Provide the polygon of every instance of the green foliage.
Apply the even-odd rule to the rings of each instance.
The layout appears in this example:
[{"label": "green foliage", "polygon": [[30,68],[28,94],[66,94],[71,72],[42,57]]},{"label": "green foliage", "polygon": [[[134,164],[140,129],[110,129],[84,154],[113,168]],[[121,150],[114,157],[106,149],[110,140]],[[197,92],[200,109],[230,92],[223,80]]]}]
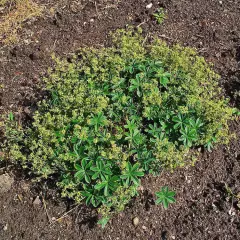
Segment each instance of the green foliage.
[{"label": "green foliage", "polygon": [[139,177],[143,177],[144,175],[143,171],[139,171],[138,168],[139,170],[140,164],[138,163],[136,163],[132,166],[130,162],[128,162],[127,161],[126,168],[123,172],[122,177],[120,178],[125,180],[125,185],[128,186],[129,186],[131,182],[137,185],[139,184]]},{"label": "green foliage", "polygon": [[240,116],[240,111],[236,108],[233,109],[233,114],[237,116]]},{"label": "green foliage", "polygon": [[100,224],[102,228],[104,228],[110,219],[109,217],[103,217],[105,218],[101,218],[98,222],[99,226]]},{"label": "green foliage", "polygon": [[169,191],[168,187],[162,187],[161,191],[155,193],[157,197],[156,202],[156,204],[160,204],[162,203],[165,209],[167,209],[170,203],[175,203],[176,201],[174,197],[177,194],[173,191]]},{"label": "green foliage", "polygon": [[8,117],[9,119],[9,121],[13,121],[14,120],[14,116],[12,112],[10,112]]},{"label": "green foliage", "polygon": [[202,57],[198,57],[194,49],[177,46],[169,47],[163,42],[156,39],[150,44],[146,44],[139,31],[134,33],[131,29],[127,31],[120,30],[113,34],[113,40],[112,47],[99,49],[89,48],[83,49],[69,61],[55,58],[56,64],[55,69],[49,72],[49,77],[45,79],[46,87],[50,97],[41,101],[38,109],[35,113],[32,126],[23,129],[17,125],[18,137],[9,130],[6,134],[10,158],[18,161],[41,179],[54,177],[62,192],[62,196],[85,202],[99,208],[99,212],[103,219],[100,224],[105,225],[113,211],[117,212],[122,211],[124,207],[137,192],[141,177],[148,173],[157,174],[164,169],[174,170],[175,168],[194,163],[198,154],[193,149],[205,144],[210,150],[215,143],[228,143],[230,136],[227,122],[233,118],[233,111],[227,104],[227,100],[223,97],[217,85],[218,76],[212,70]]},{"label": "green foliage", "polygon": [[233,205],[233,202],[234,200],[238,203],[236,204],[239,209],[240,209],[240,192],[236,193],[238,194],[234,193],[233,193],[232,189],[225,183],[225,189],[227,193],[228,197],[227,198],[228,202],[230,199]]},{"label": "green foliage", "polygon": [[153,14],[153,15],[156,20],[158,24],[162,24],[163,22],[166,18],[166,16],[163,8],[159,8],[156,13]]}]

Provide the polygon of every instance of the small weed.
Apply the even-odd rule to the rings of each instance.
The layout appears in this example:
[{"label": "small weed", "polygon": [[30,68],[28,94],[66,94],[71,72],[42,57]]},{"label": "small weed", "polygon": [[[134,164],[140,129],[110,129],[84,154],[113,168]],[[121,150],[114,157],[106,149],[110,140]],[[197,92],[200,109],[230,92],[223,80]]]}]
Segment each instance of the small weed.
[{"label": "small weed", "polygon": [[157,198],[156,200],[156,204],[163,204],[164,208],[167,209],[170,203],[175,203],[176,201],[174,197],[177,194],[173,191],[169,191],[168,187],[162,187],[161,191],[155,193]]},{"label": "small weed", "polygon": [[238,204],[240,204],[240,193],[236,194],[234,194],[231,188],[225,183],[225,188],[227,192],[229,200],[230,199],[236,198],[238,200]]},{"label": "small weed", "polygon": [[162,24],[165,19],[166,19],[166,15],[163,8],[159,8],[156,13],[153,14],[153,15],[156,20],[158,24]]},{"label": "small weed", "polygon": [[100,224],[102,228],[104,228],[110,219],[109,217],[106,217],[102,218],[97,222],[99,226]]},{"label": "small weed", "polygon": [[232,204],[235,198],[237,201],[237,206],[239,209],[240,211],[240,192],[236,194],[234,194],[231,188],[225,183],[225,188],[227,192],[228,196],[227,200],[228,199],[229,201],[231,198]]}]

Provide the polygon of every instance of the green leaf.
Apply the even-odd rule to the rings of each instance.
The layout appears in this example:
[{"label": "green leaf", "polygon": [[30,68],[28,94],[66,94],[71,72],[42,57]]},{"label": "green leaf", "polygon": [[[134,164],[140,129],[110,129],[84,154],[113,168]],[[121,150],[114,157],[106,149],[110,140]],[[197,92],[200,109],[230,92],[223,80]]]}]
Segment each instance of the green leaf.
[{"label": "green leaf", "polygon": [[101,219],[97,222],[100,226],[101,225],[102,228],[105,228],[106,224],[109,222],[110,218],[109,217],[105,217]]},{"label": "green leaf", "polygon": [[82,179],[86,179],[84,180],[88,183],[92,182],[91,181],[91,175],[93,175],[93,173],[90,169],[93,163],[93,161],[92,160],[88,160],[88,158],[85,158],[81,160],[81,165],[77,164],[74,165],[74,166],[77,171],[74,176],[76,178],[81,181]]},{"label": "green leaf", "polygon": [[14,120],[14,116],[12,112],[10,112],[8,117],[10,121],[13,121]]},{"label": "green leaf", "polygon": [[107,196],[109,195],[109,191],[115,191],[119,185],[118,183],[119,179],[119,177],[117,176],[105,176],[107,177],[103,178],[102,182],[99,183],[95,185],[95,189],[100,190],[104,189],[104,195]]},{"label": "green leaf", "polygon": [[169,191],[168,187],[162,187],[161,191],[155,193],[156,197],[157,197],[156,202],[156,204],[160,204],[162,203],[165,209],[167,209],[170,203],[175,203],[176,201],[174,197],[177,194],[173,191]]},{"label": "green leaf", "polygon": [[90,119],[90,125],[93,126],[94,126],[96,132],[97,131],[98,131],[99,128],[103,126],[106,126],[106,120],[107,120],[105,116],[104,116],[102,112],[99,112],[101,113],[97,113],[99,114],[94,116]]},{"label": "green leaf", "polygon": [[169,79],[167,77],[163,76],[162,78],[161,76],[160,83],[165,87],[167,87],[168,82],[169,84]]},{"label": "green leaf", "polygon": [[101,182],[96,185],[95,184],[95,189],[100,190],[104,188],[106,184],[105,180],[104,182]]},{"label": "green leaf", "polygon": [[135,163],[132,167],[131,163],[128,162],[125,171],[124,169],[122,176],[121,174],[121,179],[125,180],[125,183],[128,187],[132,181],[135,185],[137,185],[139,184],[139,180],[138,177],[142,177],[144,176],[144,172],[140,170],[139,169],[140,165],[139,163]]},{"label": "green leaf", "polygon": [[232,113],[233,111],[233,115],[240,116],[240,110],[236,108],[233,108]]}]

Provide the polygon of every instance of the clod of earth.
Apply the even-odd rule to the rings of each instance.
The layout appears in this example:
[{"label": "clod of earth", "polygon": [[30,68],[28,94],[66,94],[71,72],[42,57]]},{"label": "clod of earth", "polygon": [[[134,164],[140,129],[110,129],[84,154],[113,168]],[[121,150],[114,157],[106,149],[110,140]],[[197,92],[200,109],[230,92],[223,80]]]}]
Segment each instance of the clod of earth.
[{"label": "clod of earth", "polygon": [[14,181],[14,180],[10,175],[6,173],[7,174],[4,174],[0,175],[0,194],[3,193],[4,193],[10,190],[12,185]]}]

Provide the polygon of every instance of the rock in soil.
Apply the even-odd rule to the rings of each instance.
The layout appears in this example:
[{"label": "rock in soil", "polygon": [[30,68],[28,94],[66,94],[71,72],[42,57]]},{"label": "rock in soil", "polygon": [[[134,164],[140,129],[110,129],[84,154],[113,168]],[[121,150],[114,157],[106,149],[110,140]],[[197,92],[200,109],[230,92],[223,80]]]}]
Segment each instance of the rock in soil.
[{"label": "rock in soil", "polygon": [[0,175],[0,193],[4,193],[10,190],[12,185],[14,181],[14,179],[13,178],[8,175],[10,174],[5,173],[7,174],[4,174]]},{"label": "rock in soil", "polygon": [[38,206],[41,204],[41,201],[38,195],[33,202],[33,205]]},{"label": "rock in soil", "polygon": [[139,218],[138,217],[134,217],[136,218],[133,218],[133,224],[135,227],[138,226],[139,222]]}]

